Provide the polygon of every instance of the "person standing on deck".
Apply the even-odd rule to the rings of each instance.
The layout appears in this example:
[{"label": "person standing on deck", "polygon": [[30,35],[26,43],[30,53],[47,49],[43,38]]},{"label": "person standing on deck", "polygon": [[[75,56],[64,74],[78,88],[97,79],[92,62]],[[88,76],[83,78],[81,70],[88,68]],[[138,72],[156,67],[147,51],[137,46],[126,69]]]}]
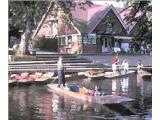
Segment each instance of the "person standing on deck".
[{"label": "person standing on deck", "polygon": [[115,62],[115,64],[119,64],[119,61],[118,52],[117,55],[113,57],[112,62],[113,65]]},{"label": "person standing on deck", "polygon": [[126,75],[128,73],[129,65],[127,61],[128,60],[124,60],[122,64],[123,71],[123,75]]},{"label": "person standing on deck", "polygon": [[113,75],[116,75],[117,71],[117,65],[119,62],[118,53],[117,55],[113,57],[112,61],[112,65]]},{"label": "person standing on deck", "polygon": [[137,64],[137,73],[141,72],[143,67],[143,65],[140,59]]},{"label": "person standing on deck", "polygon": [[57,63],[58,75],[58,87],[60,87],[61,83],[63,83],[63,87],[65,87],[65,81],[66,83],[64,72],[64,67],[62,61],[62,57],[59,57],[59,59]]}]

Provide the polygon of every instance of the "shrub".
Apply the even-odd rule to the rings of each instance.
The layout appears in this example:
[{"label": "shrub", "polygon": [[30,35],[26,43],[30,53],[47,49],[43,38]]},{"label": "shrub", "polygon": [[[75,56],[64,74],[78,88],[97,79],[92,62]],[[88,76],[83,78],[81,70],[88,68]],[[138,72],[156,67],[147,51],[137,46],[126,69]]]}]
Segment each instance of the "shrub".
[{"label": "shrub", "polygon": [[57,39],[55,38],[50,38],[40,37],[42,38],[37,38],[33,40],[35,42],[31,43],[35,46],[37,47],[35,48],[45,49],[57,51]]}]

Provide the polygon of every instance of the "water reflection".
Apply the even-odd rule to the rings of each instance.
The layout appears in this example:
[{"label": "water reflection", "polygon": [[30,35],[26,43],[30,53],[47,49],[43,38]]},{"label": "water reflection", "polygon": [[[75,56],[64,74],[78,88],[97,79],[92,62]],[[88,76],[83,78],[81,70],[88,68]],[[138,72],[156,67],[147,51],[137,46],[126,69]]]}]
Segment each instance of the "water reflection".
[{"label": "water reflection", "polygon": [[133,110],[138,114],[140,115],[143,120],[146,116],[149,119],[151,119],[151,111],[152,97],[151,99],[152,95],[152,86],[151,82],[145,81],[141,76],[137,75],[136,84],[135,88],[134,93],[135,94],[133,98],[136,100],[132,102],[134,103],[126,106],[130,107]]},{"label": "water reflection", "polygon": [[141,76],[137,75],[137,87],[141,87],[142,86],[143,88],[143,80]]},{"label": "water reflection", "polygon": [[[51,97],[47,91],[46,94],[42,95],[44,93],[45,89],[44,85],[42,89],[42,87],[39,88],[37,92],[36,86],[33,85],[31,86],[15,87],[10,89],[9,92],[9,119],[11,120],[15,120],[23,119],[21,120],[36,119],[52,119],[52,116],[49,115],[52,114],[51,110],[51,106],[50,97]],[[48,101],[45,100],[48,99]]]},{"label": "water reflection", "polygon": [[126,77],[122,78],[121,82],[122,94],[127,95],[128,93],[129,81],[129,77]]},{"label": "water reflection", "polygon": [[120,94],[124,95],[127,95],[128,93],[129,81],[129,77],[126,77],[118,79],[113,79],[112,82],[112,95],[122,95]]},{"label": "water reflection", "polygon": [[67,118],[65,108],[65,103],[64,98],[59,96],[55,94],[53,94],[52,101],[52,108],[54,119],[59,120],[66,120]]},{"label": "water reflection", "polygon": [[[135,120],[140,119],[151,118],[152,92],[152,86],[151,82],[143,80],[143,79],[135,75],[133,75],[128,77],[110,80],[111,79],[92,81],[84,81],[89,87],[94,85],[98,85],[106,94],[110,94],[123,95],[135,99],[135,101],[131,102],[125,103],[119,106],[115,105],[110,106],[112,107],[96,104],[91,104],[73,100],[71,97],[70,99],[66,97],[56,95],[51,93],[47,91],[45,85],[39,86],[41,85],[35,85],[19,87],[14,87],[9,89],[9,119],[12,120],[69,120],[80,120],[85,119],[83,120],[112,119],[122,120],[125,119],[131,119]],[[83,81],[76,81],[78,85]],[[69,81],[68,82],[70,85]]]},{"label": "water reflection", "polygon": [[82,117],[85,120],[85,119],[90,120],[102,118],[108,117],[109,116],[113,118],[116,117],[117,113],[115,111],[111,110],[107,107],[102,105],[89,103],[77,101],[72,100],[67,97],[61,97],[55,94],[53,94],[52,103],[52,108],[54,119],[59,120],[68,120],[68,117],[71,120],[82,120]]}]

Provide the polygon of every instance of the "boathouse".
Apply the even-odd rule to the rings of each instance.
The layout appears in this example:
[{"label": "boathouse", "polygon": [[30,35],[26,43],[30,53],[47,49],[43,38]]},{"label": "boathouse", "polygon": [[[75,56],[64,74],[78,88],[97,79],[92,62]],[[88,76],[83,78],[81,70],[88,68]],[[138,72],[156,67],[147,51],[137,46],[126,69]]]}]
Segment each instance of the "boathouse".
[{"label": "boathouse", "polygon": [[[58,52],[63,53],[75,53],[79,54],[84,53],[98,53],[115,52],[119,52],[123,51],[128,52],[130,51],[130,44],[132,41],[133,37],[130,33],[136,24],[136,23],[129,25],[125,22],[124,18],[127,13],[129,13],[129,10],[124,8],[115,8],[114,6],[106,4],[104,5],[100,5],[92,4],[94,5],[84,4],[81,5],[75,4],[76,6],[71,10],[72,16],[72,21],[70,25],[65,24],[65,23],[62,18],[64,14],[62,10],[60,9],[59,9],[56,17],[54,17],[54,10],[55,10],[53,5],[50,5],[50,6],[47,11],[42,18],[38,26],[33,35],[33,37],[38,37],[38,38],[42,37],[51,38],[57,38],[58,42]],[[140,17],[142,13],[138,13]]]}]

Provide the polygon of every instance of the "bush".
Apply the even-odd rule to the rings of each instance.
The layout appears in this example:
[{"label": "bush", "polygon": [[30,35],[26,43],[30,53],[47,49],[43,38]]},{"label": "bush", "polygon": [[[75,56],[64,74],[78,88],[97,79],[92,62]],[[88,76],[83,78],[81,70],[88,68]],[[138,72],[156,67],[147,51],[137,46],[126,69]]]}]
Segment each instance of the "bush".
[{"label": "bush", "polygon": [[37,48],[51,50],[57,51],[57,39],[55,38],[50,38],[40,37],[42,38],[37,39],[39,38],[34,39],[32,45],[33,43],[33,47],[34,46]]}]

